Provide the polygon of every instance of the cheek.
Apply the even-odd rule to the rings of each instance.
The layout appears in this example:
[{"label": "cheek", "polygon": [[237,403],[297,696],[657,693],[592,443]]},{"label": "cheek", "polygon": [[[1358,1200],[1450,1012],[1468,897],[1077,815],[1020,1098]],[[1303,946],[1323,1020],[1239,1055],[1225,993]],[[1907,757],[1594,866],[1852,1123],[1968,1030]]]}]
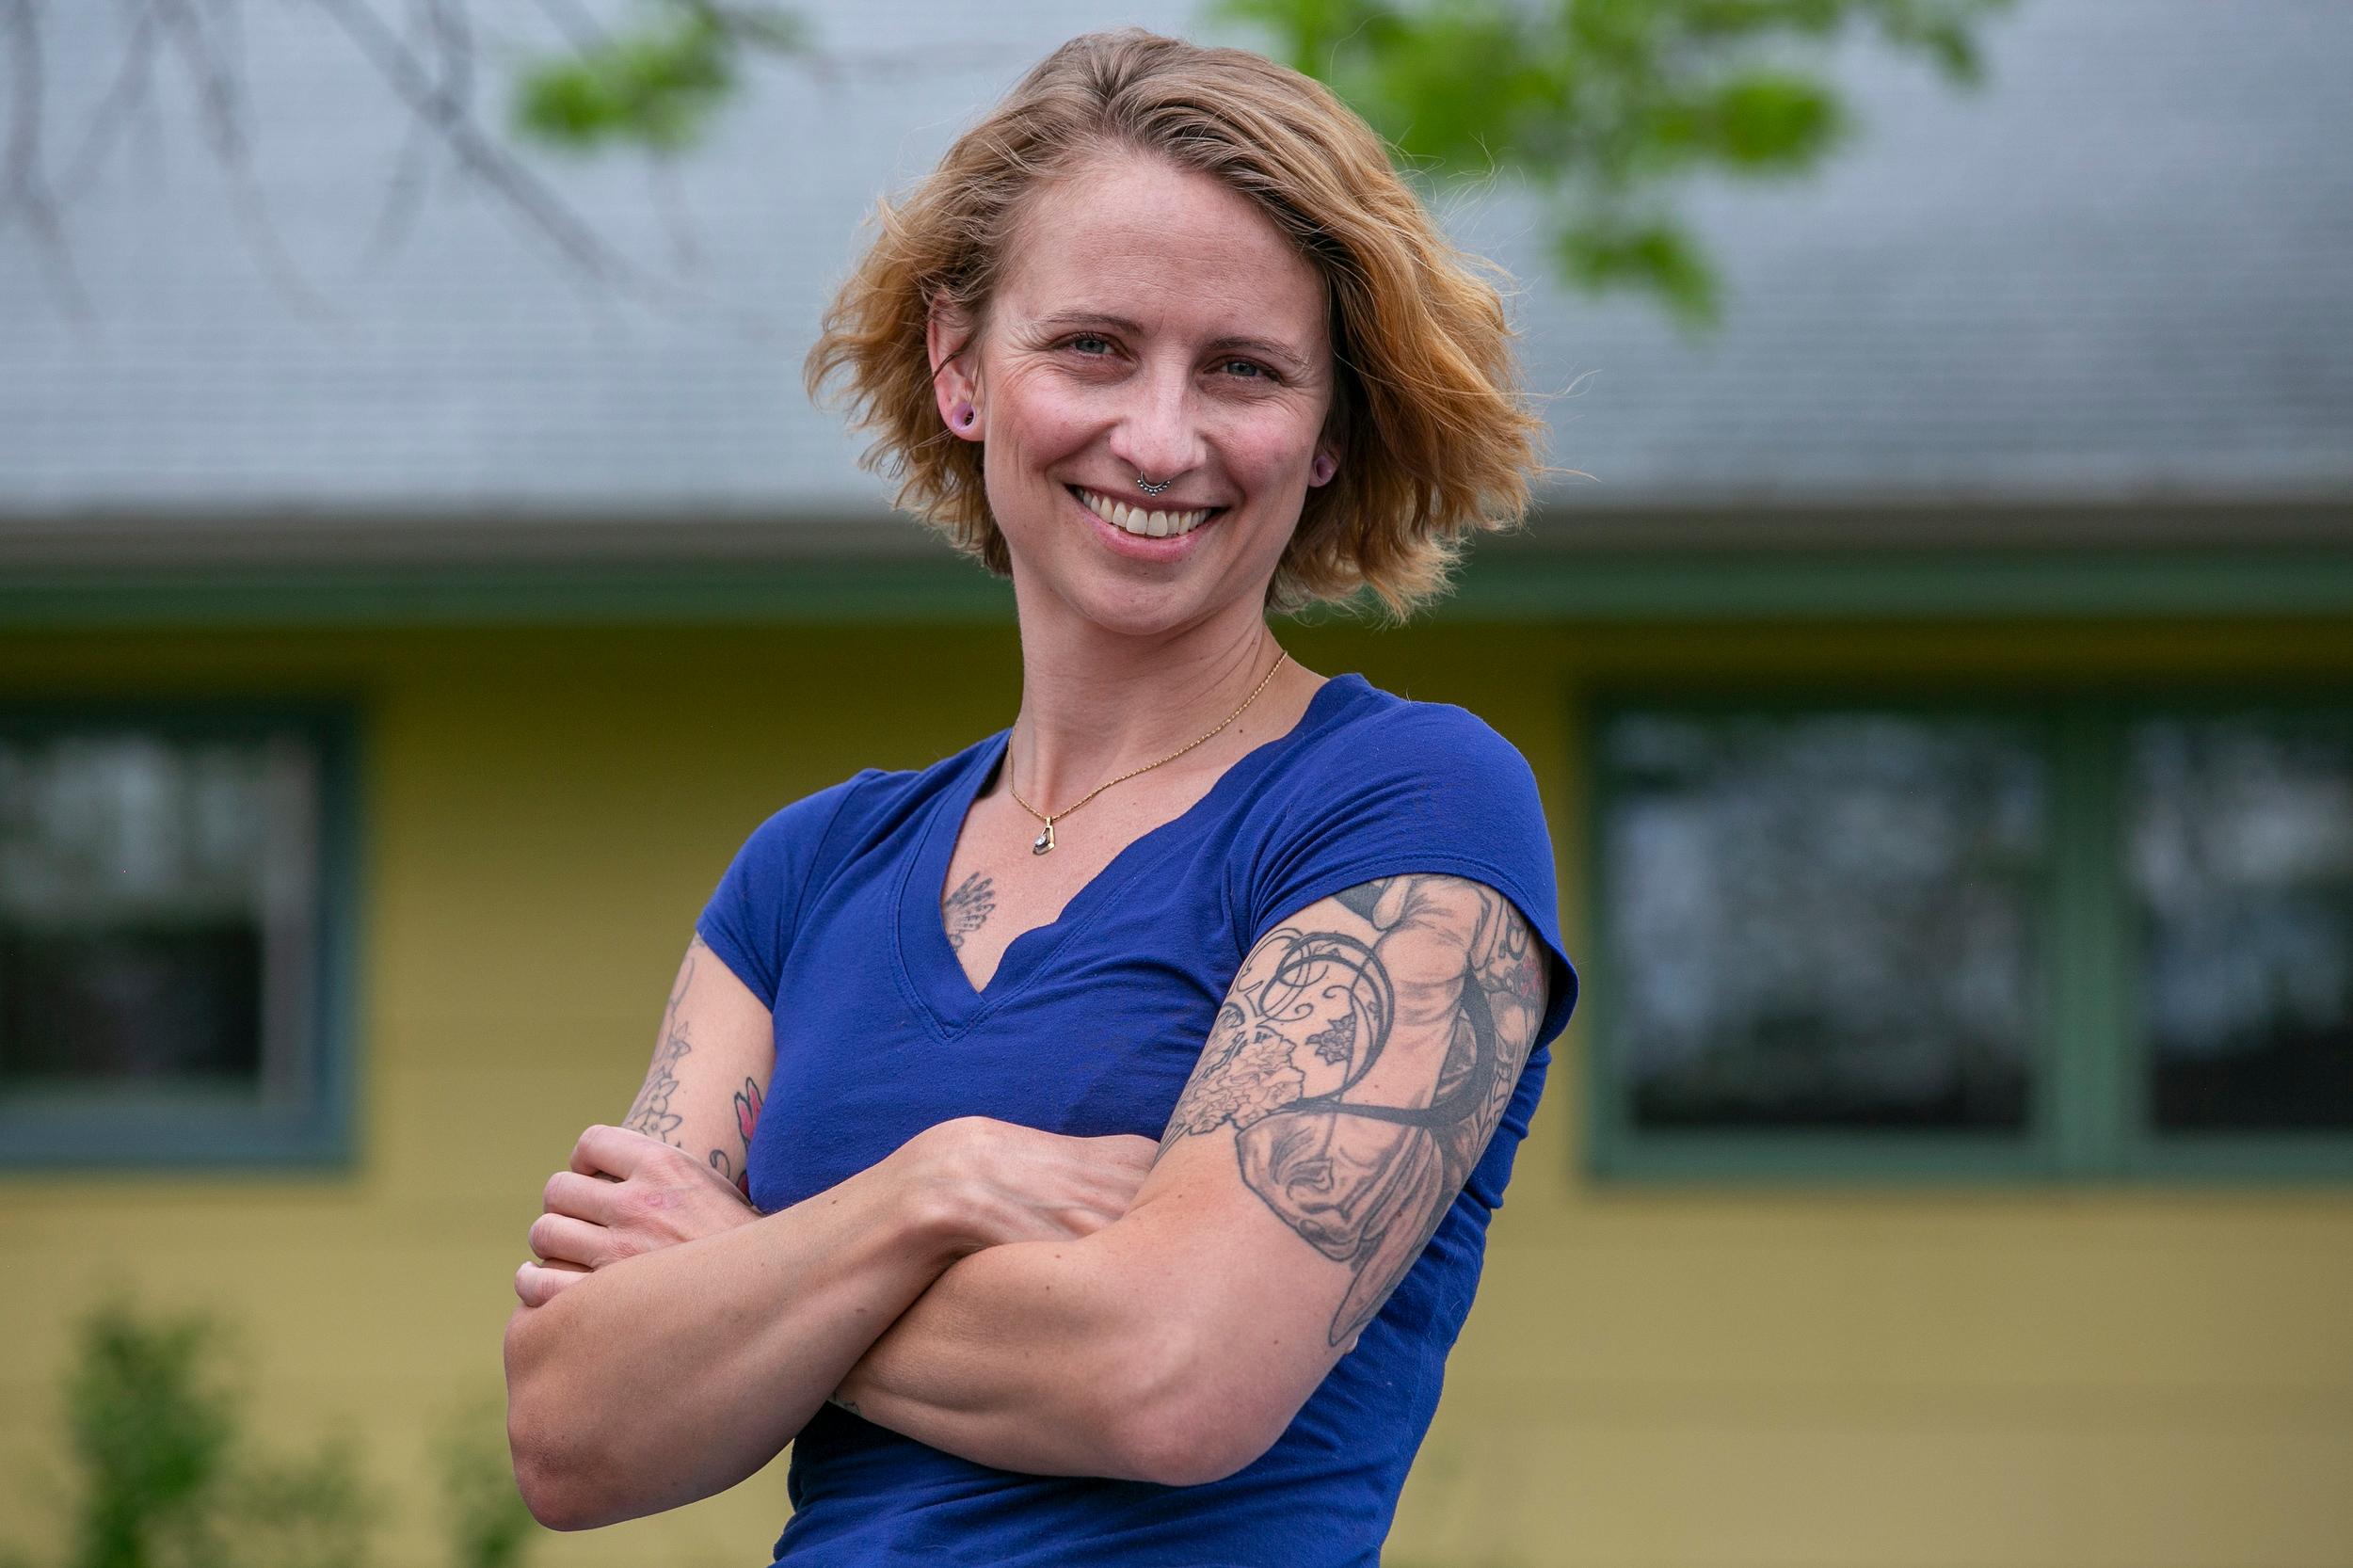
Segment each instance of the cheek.
[{"label": "cheek", "polygon": [[1049,462],[1068,455],[1090,440],[1101,419],[1083,391],[1048,376],[1036,376],[1009,379],[1001,388],[992,416],[991,440],[1008,441],[1029,458]]},{"label": "cheek", "polygon": [[1305,484],[1305,467],[1312,458],[1316,427],[1287,417],[1264,417],[1235,420],[1220,442],[1231,477],[1253,492],[1261,494]]}]

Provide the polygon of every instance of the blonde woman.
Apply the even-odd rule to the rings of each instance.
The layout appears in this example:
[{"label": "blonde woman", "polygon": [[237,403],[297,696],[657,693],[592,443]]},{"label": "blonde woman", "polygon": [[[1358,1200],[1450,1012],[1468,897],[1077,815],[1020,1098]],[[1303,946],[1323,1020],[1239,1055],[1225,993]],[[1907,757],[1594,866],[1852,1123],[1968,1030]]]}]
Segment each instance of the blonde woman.
[{"label": "blonde woman", "polygon": [[1526,760],[1475,716],[1300,667],[1270,631],[1268,611],[1370,590],[1401,617],[1435,591],[1466,536],[1518,519],[1535,460],[1497,296],[1444,241],[1364,124],[1317,84],[1257,56],[1127,31],[1079,38],[1041,63],[881,225],[809,357],[812,387],[843,386],[907,506],[1013,583],[1024,667],[1012,725],[924,770],[862,773],[775,813],[727,868],[681,966],[648,1085],[625,1126],[590,1128],[547,1190],[505,1343],[516,1473],[536,1515],[582,1528],[677,1506],[733,1485],[793,1443],[784,1562],[1373,1565],[1478,1278],[1483,1239],[1577,986],[1560,940],[1549,837]]}]

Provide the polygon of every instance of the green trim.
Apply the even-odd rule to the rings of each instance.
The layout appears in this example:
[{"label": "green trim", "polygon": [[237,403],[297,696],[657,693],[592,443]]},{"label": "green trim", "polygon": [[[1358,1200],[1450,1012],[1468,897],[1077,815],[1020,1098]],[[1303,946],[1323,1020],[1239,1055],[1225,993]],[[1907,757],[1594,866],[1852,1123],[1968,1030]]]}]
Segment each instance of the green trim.
[{"label": "green trim", "polygon": [[2128,551],[1772,551],[1536,556],[1496,552],[1473,560],[1445,613],[1473,619],[1621,621],[1795,617],[1874,621],[1964,616],[2328,616],[2353,613],[2353,543],[2335,549]]},{"label": "green trim", "polygon": [[[1949,616],[2103,617],[2166,616],[2324,616],[2353,614],[2353,544],[2339,548],[2022,551],[2018,550],[1546,552],[1501,546],[1472,553],[1452,592],[1425,613],[1445,621],[1586,622],[1790,617],[1881,621]],[[194,568],[160,571],[9,570],[0,574],[0,631],[93,627],[444,624],[1006,622],[1014,616],[1010,585],[947,551],[899,560],[527,566],[341,567],[302,569]]]},{"label": "green trim", "polygon": [[2130,1080],[2123,1060],[2129,1049],[2129,972],[2132,959],[2120,896],[2123,836],[2116,807],[2118,724],[2109,705],[2095,700],[2066,705],[2056,714],[2049,760],[2052,793],[2055,873],[2043,951],[2056,1048],[2047,1060],[2048,1096],[2058,1119],[2058,1169],[2072,1177],[2094,1176],[2113,1170],[2131,1111],[2121,1098]]},{"label": "green trim", "polygon": [[582,623],[861,624],[908,620],[998,622],[1013,618],[1010,586],[975,566],[943,555],[940,559],[891,562],[626,566],[466,567],[86,573],[13,573],[0,584],[0,629],[151,626],[406,625],[550,625]]},{"label": "green trim", "polygon": [[[1590,757],[1585,872],[1593,954],[1584,1003],[1586,1147],[1590,1174],[1606,1182],[2020,1182],[2067,1180],[2297,1182],[2353,1178],[2353,1134],[2157,1135],[2149,1128],[2148,1060],[2137,989],[2140,968],[2126,861],[2125,744],[2135,720],[2209,710],[2240,712],[2346,711],[2341,690],[2303,681],[2259,694],[2217,686],[2183,696],[2081,692],[2036,702],[1955,691],[1882,691],[1734,682],[1708,689],[1614,690],[1571,716]],[[2043,732],[2054,851],[2038,923],[2042,939],[2045,1037],[2034,1043],[2027,1132],[2023,1136],[1870,1132],[1641,1131],[1634,1124],[1609,984],[1616,950],[1609,889],[1609,788],[1601,740],[1612,719],[1627,712],[1801,713],[1838,710],[2033,718]]]},{"label": "green trim", "polygon": [[188,698],[62,699],[10,698],[0,702],[0,735],[33,736],[133,728],[178,739],[253,739],[293,728],[313,745],[319,765],[320,840],[308,1097],[296,1106],[264,1109],[235,1097],[200,1092],[20,1096],[0,1101],[0,1179],[64,1174],[141,1176],[160,1170],[312,1174],[353,1164],[359,1062],[356,998],[361,899],[360,855],[360,730],[353,699],[341,696],[269,695]]}]

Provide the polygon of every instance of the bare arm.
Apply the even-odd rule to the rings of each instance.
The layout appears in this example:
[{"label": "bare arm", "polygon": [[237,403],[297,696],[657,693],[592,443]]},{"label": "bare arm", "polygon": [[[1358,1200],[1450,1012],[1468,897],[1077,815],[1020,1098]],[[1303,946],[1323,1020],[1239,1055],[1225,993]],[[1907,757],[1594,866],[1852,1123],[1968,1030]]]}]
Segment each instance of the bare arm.
[{"label": "bare arm", "polygon": [[536,1517],[555,1528],[585,1528],[662,1511],[719,1492],[759,1470],[792,1438],[870,1343],[953,1259],[1000,1241],[1083,1235],[1126,1208],[1149,1155],[1145,1140],[1075,1140],[978,1120],[942,1124],[840,1186],[766,1217],[742,1201],[717,1160],[735,1117],[736,1084],[764,1085],[770,1013],[729,970],[697,942],[682,963],[632,1128],[589,1128],[548,1189],[549,1209],[532,1227],[539,1262],[523,1265],[505,1337],[510,1443],[520,1489]]},{"label": "bare arm", "polygon": [[1493,889],[1454,876],[1417,875],[1378,880],[1319,902],[1265,937],[1244,961],[1135,1203],[1120,1220],[1078,1241],[998,1247],[956,1262],[856,1364],[839,1395],[869,1419],[977,1462],[1039,1473],[1105,1475],[1184,1484],[1220,1479],[1263,1454],[1414,1263],[1485,1146],[1513,1092],[1544,1012],[1546,974],[1524,919]]},{"label": "bare arm", "polygon": [[[621,1125],[698,1156],[748,1198],[748,1155],[773,1064],[770,1010],[727,968],[697,935],[691,940],[665,1007],[654,1056],[642,1088]],[[693,1009],[683,1007],[689,993],[696,995]]]}]

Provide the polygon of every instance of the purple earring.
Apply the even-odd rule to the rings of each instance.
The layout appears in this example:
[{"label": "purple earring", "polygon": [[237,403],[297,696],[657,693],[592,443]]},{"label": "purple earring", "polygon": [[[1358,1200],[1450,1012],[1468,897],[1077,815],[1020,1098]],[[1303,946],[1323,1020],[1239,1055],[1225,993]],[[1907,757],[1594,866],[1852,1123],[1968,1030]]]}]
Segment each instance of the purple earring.
[{"label": "purple earring", "polygon": [[960,407],[958,421],[960,426],[968,428],[974,422],[976,415],[976,410],[968,403]]},{"label": "purple earring", "polygon": [[1337,465],[1329,456],[1318,455],[1311,468],[1312,484],[1321,486],[1328,482],[1336,472]]}]

